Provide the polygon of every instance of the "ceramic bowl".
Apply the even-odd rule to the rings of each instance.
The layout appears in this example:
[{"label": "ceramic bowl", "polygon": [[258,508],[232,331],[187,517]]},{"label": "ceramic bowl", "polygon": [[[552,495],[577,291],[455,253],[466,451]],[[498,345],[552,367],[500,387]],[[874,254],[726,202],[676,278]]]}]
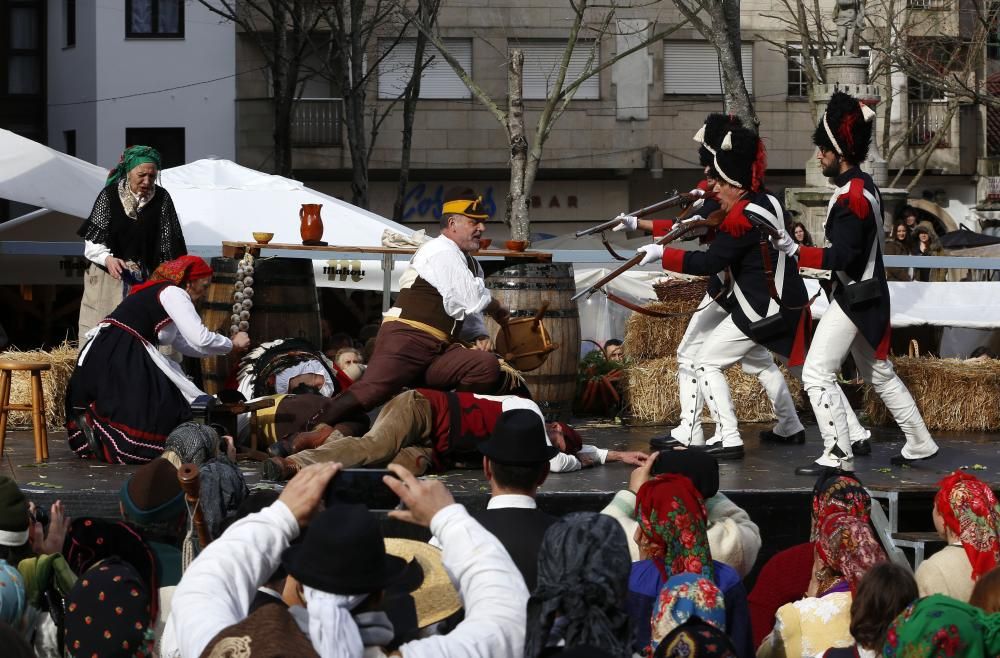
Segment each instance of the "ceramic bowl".
[{"label": "ceramic bowl", "polygon": [[479,250],[487,250],[492,242],[492,239],[488,238],[480,238],[479,243]]},{"label": "ceramic bowl", "polygon": [[263,244],[267,244],[272,240],[274,236],[274,232],[253,232],[252,234],[254,238],[258,243]]},{"label": "ceramic bowl", "polygon": [[528,242],[524,240],[509,240],[505,242],[506,248],[511,251],[520,252],[524,251],[528,245]]}]

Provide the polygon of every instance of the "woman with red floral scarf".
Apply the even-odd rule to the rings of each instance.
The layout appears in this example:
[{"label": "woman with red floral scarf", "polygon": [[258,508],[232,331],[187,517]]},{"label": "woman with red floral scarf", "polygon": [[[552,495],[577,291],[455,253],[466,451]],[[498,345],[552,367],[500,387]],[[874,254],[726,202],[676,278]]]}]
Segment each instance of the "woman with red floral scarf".
[{"label": "woman with red floral scarf", "polygon": [[967,603],[977,579],[997,565],[1000,560],[1000,508],[996,497],[988,485],[970,474],[957,471],[941,480],[932,513],[936,531],[948,543],[946,547],[923,562],[914,574],[922,597],[937,593],[944,594]]},{"label": "woman with red floral scarf", "polygon": [[714,583],[723,593],[727,633],[731,638],[740,658],[754,655],[745,590],[739,575],[732,567],[712,559],[707,536],[707,512],[702,497],[689,478],[680,475],[664,473],[643,484],[637,492],[635,514],[638,525],[634,536],[642,559],[632,564],[626,608],[633,622],[634,633],[633,650],[642,652],[651,642],[651,621],[657,600],[663,587],[672,576],[687,573],[696,574]]},{"label": "woman with red floral scarf", "polygon": [[231,339],[211,331],[202,324],[194,305],[206,294],[213,271],[204,260],[195,256],[183,256],[159,266],[147,282],[132,287],[128,296],[113,312],[89,332],[68,385],[66,400],[67,429],[69,445],[79,457],[97,458],[110,463],[145,463],[161,455],[168,435],[175,427],[192,418],[190,403],[204,393],[191,383],[177,365],[158,351],[157,344],[170,345],[186,356],[199,357],[226,354],[235,348],[242,350],[249,346],[249,336],[241,331]]}]

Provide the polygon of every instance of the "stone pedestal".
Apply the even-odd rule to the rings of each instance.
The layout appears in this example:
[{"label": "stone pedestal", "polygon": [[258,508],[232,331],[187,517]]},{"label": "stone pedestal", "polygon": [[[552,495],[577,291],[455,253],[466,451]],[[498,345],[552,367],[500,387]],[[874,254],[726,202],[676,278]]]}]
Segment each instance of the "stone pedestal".
[{"label": "stone pedestal", "polygon": [[[825,224],[828,206],[833,188],[826,179],[821,177],[825,187],[786,188],[784,202],[787,208],[801,213],[796,220],[802,222],[811,235],[816,246],[824,246]],[[893,188],[880,189],[883,203],[883,233],[891,229],[895,217],[905,204],[908,194],[905,189]]]}]

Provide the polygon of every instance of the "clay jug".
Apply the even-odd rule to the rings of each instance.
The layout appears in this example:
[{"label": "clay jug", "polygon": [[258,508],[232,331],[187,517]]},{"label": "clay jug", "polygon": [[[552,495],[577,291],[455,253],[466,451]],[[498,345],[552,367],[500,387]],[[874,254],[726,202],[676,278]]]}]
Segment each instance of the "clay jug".
[{"label": "clay jug", "polygon": [[300,228],[300,234],[303,242],[317,242],[322,239],[324,230],[320,212],[323,204],[302,204],[299,215],[301,223]]}]

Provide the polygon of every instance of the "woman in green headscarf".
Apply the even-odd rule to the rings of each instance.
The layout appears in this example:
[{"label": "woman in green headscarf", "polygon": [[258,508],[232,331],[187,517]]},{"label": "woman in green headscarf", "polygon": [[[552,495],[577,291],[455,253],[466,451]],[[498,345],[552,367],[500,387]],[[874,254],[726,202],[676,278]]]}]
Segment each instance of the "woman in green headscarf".
[{"label": "woman in green headscarf", "polygon": [[81,345],[85,340],[85,334],[119,305],[131,285],[143,281],[160,264],[186,254],[186,247],[174,205],[167,191],[156,184],[161,162],[160,154],[150,146],[131,146],[124,151],[117,166],[110,172],[106,185],[98,195],[91,213],[78,232],[85,240],[85,256],[92,262],[85,276],[79,323],[79,338]]},{"label": "woman in green headscarf", "polygon": [[918,600],[901,613],[889,628],[882,655],[888,658],[933,658],[942,657],[965,658],[994,658],[1000,655],[1000,614],[989,614],[968,604],[941,594],[936,594]]}]

